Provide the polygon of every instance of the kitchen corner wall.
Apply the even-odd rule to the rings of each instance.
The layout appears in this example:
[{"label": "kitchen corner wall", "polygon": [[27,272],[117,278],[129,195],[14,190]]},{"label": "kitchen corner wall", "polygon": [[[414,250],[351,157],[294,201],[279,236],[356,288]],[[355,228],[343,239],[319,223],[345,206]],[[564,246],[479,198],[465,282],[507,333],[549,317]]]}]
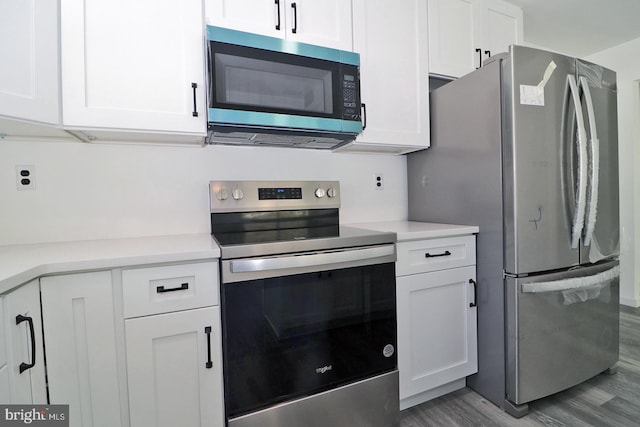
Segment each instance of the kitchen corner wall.
[{"label": "kitchen corner wall", "polygon": [[615,70],[617,74],[618,94],[619,163],[620,175],[620,219],[621,253],[620,257],[621,271],[621,294],[620,299],[622,304],[636,307],[640,306],[640,237],[640,198],[638,194],[640,187],[640,149],[636,148],[640,145],[640,58],[637,54],[640,50],[640,39],[636,39],[629,42],[590,56],[586,59]]},{"label": "kitchen corner wall", "polygon": [[[216,180],[339,180],[341,185],[341,219],[343,223],[371,221],[401,220],[407,218],[406,156],[346,154],[309,150],[253,147],[98,144],[71,142],[1,140],[0,148],[0,245],[193,233],[210,233],[208,181]],[[35,169],[35,191],[17,191],[16,165],[33,165]],[[374,175],[383,173],[384,185],[382,191],[375,188]]]}]

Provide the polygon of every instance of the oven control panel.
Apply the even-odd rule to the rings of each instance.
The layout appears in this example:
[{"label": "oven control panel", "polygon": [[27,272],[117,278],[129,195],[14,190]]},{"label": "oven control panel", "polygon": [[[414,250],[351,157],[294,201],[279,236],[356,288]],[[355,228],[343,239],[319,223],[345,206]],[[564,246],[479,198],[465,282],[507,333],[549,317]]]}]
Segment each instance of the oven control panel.
[{"label": "oven control panel", "polygon": [[270,210],[293,209],[307,209],[340,208],[340,202],[339,181],[210,181],[210,207],[212,213],[221,212],[265,211]]}]

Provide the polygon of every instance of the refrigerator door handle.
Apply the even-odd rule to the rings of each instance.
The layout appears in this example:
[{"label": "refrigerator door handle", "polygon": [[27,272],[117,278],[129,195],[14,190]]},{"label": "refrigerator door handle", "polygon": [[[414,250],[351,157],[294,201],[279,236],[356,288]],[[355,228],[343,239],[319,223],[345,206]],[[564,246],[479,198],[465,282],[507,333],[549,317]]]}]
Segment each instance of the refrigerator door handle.
[{"label": "refrigerator door handle", "polygon": [[597,211],[598,197],[599,173],[599,141],[596,127],[595,112],[587,78],[582,75],[579,79],[579,88],[583,91],[586,104],[588,118],[590,131],[589,148],[589,185],[587,199],[586,223],[583,234],[583,246],[589,246],[595,227]]},{"label": "refrigerator door handle", "polygon": [[572,223],[571,242],[571,248],[577,249],[584,225],[586,206],[587,174],[588,170],[587,159],[587,141],[586,132],[579,94],[579,91],[575,76],[570,74],[567,78],[571,95],[575,109],[575,113],[577,125],[578,141],[578,174],[576,186],[576,204]]},{"label": "refrigerator door handle", "polygon": [[577,277],[552,281],[524,283],[520,286],[523,293],[535,293],[552,292],[583,289],[590,288],[607,283],[619,277],[620,269],[617,264],[615,267],[590,276],[582,277]]}]

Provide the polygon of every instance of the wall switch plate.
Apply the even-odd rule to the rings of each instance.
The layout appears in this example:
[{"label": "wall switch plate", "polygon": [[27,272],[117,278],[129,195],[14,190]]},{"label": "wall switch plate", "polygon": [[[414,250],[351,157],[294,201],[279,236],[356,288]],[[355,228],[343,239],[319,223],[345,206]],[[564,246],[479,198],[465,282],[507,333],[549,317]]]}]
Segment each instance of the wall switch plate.
[{"label": "wall switch plate", "polygon": [[374,174],[375,182],[375,188],[378,190],[382,190],[384,187],[383,173],[376,173]]},{"label": "wall switch plate", "polygon": [[36,181],[35,172],[35,165],[16,165],[16,184],[18,190],[35,190]]}]

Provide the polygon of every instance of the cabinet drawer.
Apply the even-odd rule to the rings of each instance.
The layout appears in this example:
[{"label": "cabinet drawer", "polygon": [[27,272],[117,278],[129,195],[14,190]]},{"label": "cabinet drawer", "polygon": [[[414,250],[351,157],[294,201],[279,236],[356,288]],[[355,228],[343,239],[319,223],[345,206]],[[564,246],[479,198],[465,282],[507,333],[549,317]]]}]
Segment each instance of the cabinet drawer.
[{"label": "cabinet drawer", "polygon": [[476,265],[476,246],[475,235],[426,240],[403,242],[397,243],[397,252],[396,275],[400,276],[447,269],[473,265]]},{"label": "cabinet drawer", "polygon": [[219,304],[219,296],[218,261],[143,268],[122,270],[124,312],[126,318],[211,306]]}]

